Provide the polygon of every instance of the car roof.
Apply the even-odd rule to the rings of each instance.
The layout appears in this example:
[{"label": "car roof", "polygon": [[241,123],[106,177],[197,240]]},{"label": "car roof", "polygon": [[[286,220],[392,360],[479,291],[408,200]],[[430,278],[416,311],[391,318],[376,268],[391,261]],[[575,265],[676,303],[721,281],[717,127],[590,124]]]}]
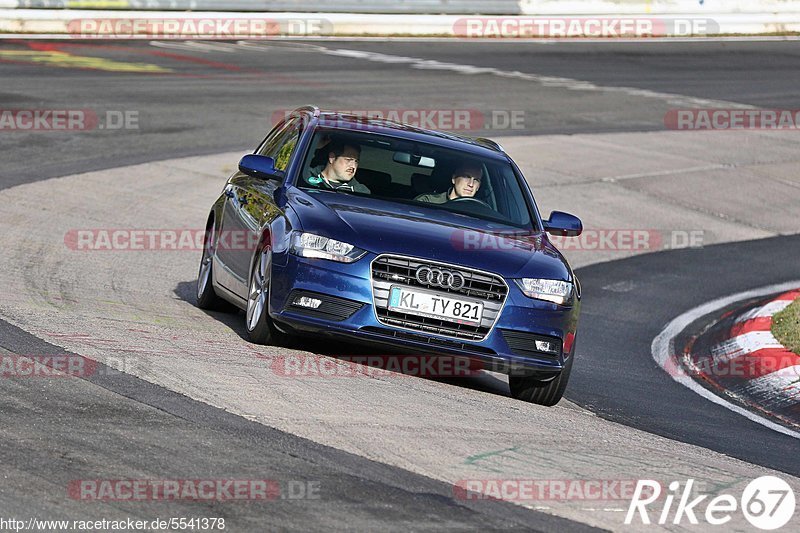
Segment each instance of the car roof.
[{"label": "car roof", "polygon": [[421,128],[386,119],[368,117],[359,115],[329,111],[314,110],[319,120],[317,127],[365,133],[372,133],[417,142],[424,142],[446,148],[465,151],[473,155],[502,160],[506,161],[510,159],[496,142],[482,138],[473,138],[452,133]]}]

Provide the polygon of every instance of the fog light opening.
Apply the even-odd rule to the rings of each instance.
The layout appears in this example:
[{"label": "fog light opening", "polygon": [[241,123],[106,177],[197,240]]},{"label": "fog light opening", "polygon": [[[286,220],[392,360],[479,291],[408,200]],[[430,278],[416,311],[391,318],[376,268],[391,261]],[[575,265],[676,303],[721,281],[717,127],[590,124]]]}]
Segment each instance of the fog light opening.
[{"label": "fog light opening", "polygon": [[317,309],[323,302],[319,299],[313,298],[305,296],[299,296],[301,297],[296,297],[292,303],[293,306],[308,308],[313,309]]},{"label": "fog light opening", "polygon": [[538,351],[555,355],[559,355],[559,349],[557,343],[549,341],[541,340],[535,340],[535,344],[537,351]]}]

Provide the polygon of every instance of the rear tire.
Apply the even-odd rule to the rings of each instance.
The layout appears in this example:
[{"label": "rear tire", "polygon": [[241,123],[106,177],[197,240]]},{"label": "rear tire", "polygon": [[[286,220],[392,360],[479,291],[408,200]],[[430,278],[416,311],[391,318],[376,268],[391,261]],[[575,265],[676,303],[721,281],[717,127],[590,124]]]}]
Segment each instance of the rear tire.
[{"label": "rear tire", "polygon": [[278,330],[269,316],[269,289],[271,273],[271,248],[267,246],[259,251],[251,269],[246,314],[246,327],[250,341],[256,344],[283,346],[287,346],[291,340],[290,336]]},{"label": "rear tire", "polygon": [[560,401],[567,386],[573,363],[574,355],[572,355],[565,364],[561,372],[554,378],[548,381],[544,381],[530,377],[521,377],[509,376],[509,385],[511,392],[513,398],[545,406],[554,406]]},{"label": "rear tire", "polygon": [[216,246],[216,229],[215,222],[213,219],[208,226],[206,232],[204,239],[203,254],[201,259],[196,288],[197,307],[206,310],[231,311],[235,308],[216,294],[213,287],[213,258]]}]

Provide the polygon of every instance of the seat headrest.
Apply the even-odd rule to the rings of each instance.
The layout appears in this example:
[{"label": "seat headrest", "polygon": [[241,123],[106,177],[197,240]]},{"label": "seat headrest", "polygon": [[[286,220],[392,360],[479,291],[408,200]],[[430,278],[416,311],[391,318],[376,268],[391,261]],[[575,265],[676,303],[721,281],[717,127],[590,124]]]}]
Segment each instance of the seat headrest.
[{"label": "seat headrest", "polygon": [[419,173],[415,173],[411,175],[411,185],[413,189],[416,194],[424,194],[432,192],[434,188],[434,184],[431,177],[425,174]]},{"label": "seat headrest", "polygon": [[391,175],[388,173],[382,172],[364,168],[358,168],[356,175],[357,179],[373,191],[383,189],[389,186],[391,182]]}]

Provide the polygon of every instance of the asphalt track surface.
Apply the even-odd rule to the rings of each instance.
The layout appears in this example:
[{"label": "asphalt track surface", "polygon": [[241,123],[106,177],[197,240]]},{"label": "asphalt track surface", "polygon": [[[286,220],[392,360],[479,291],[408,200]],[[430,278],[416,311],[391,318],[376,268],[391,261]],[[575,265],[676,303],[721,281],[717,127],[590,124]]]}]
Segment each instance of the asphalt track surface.
[{"label": "asphalt track surface", "polygon": [[[796,439],[770,430],[716,405],[697,401],[697,395],[672,380],[652,359],[632,356],[648,352],[651,342],[671,319],[690,309],[717,298],[770,284],[798,280],[797,259],[800,254],[800,236],[791,236],[644,255],[620,261],[596,264],[579,270],[578,274],[586,289],[586,306],[582,308],[582,346],[593,347],[586,350],[580,372],[576,373],[567,397],[606,418],[677,440],[688,442],[757,464],[795,475],[800,474],[800,462],[791,451],[797,447]],[[688,329],[694,335],[702,326],[695,326]]]},{"label": "asphalt track surface", "polygon": [[[130,43],[75,46],[64,43],[3,42],[0,52],[34,51],[51,58],[51,64],[22,60],[20,54],[0,54],[0,102],[3,108],[82,108],[138,111],[138,130],[1,134],[0,188],[62,175],[184,155],[214,153],[256,144],[270,125],[273,112],[306,103],[340,109],[400,107],[526,111],[524,130],[478,132],[492,135],[661,130],[665,109],[675,106],[660,98],[634,102],[626,95],[515,83],[487,76],[467,76],[447,70],[410,71],[382,61],[356,62],[341,56],[282,49],[319,46],[498,68],[717,100],[769,108],[796,108],[800,53],[794,43],[594,44],[378,43],[338,42],[260,44],[256,50],[182,49]],[[87,381],[0,381],[6,403],[3,408],[3,465],[9,481],[0,495],[0,506],[12,514],[33,513],[79,518],[85,507],[64,505],[61,492],[67,481],[106,469],[117,477],[185,476],[193,465],[203,464],[202,473],[240,469],[241,476],[324,480],[324,502],[273,501],[270,507],[183,504],[181,509],[155,502],[150,507],[102,504],[106,516],[210,514],[229,517],[244,530],[258,527],[268,515],[274,527],[345,528],[445,529],[530,527],[547,530],[579,525],[503,502],[474,506],[453,500],[448,485],[310,442],[242,419],[137,379],[114,373]],[[795,441],[702,400],[674,382],[647,356],[651,341],[671,318],[701,303],[734,292],[795,279],[800,238],[786,237],[646,255],[584,268],[578,272],[585,289],[579,350],[583,364],[577,365],[566,397],[605,418],[791,474],[800,474]],[[56,348],[4,322],[0,326],[0,346],[13,353],[47,353]],[[159,74],[111,72],[95,68],[133,60],[170,70]],[[61,53],[92,58],[91,68],[67,68]],[[44,496],[32,500],[31,488]]]},{"label": "asphalt track surface", "polygon": [[[475,529],[549,531],[594,529],[560,518],[532,511],[507,502],[455,500],[452,486],[302,439],[228,413],[101,365],[89,380],[60,379],[23,381],[0,379],[4,404],[2,412],[4,486],[0,501],[5,516],[57,520],[85,520],[102,515],[106,520],[144,520],[199,517],[225,518],[227,531],[301,530],[360,530],[427,531]],[[146,479],[195,480],[212,479],[267,480],[280,488],[268,500],[230,503],[211,501],[88,501],[66,498],[67,488],[78,479]],[[3,345],[13,353],[64,354],[62,350],[1,322]]]},{"label": "asphalt track surface", "polygon": [[[703,107],[683,101],[631,98],[628,94],[578,90],[538,83],[522,83],[490,76],[468,76],[450,71],[406,68],[404,64],[364,61],[313,52],[314,45],[329,49],[367,50],[382,54],[419,58],[592,82],[599,86],[623,86],[771,108],[793,108],[800,79],[800,51],[794,42],[700,43],[608,43],[514,44],[464,42],[406,43],[373,43],[340,41],[258,42],[249,47],[226,47],[228,43],[165,43],[157,47],[144,43],[2,42],[0,103],[11,108],[91,109],[101,115],[108,110],[138,112],[139,130],[91,131],[74,135],[16,133],[4,137],[0,171],[0,186],[74,173],[180,156],[220,152],[257,144],[272,124],[272,113],[310,103],[329,109],[471,109],[488,114],[494,111],[524,111],[524,128],[474,131],[493,136],[528,134],[664,130],[664,111],[676,107]],[[114,60],[164,69],[158,73],[114,73]],[[64,67],[68,56],[76,56],[97,70]]]}]

